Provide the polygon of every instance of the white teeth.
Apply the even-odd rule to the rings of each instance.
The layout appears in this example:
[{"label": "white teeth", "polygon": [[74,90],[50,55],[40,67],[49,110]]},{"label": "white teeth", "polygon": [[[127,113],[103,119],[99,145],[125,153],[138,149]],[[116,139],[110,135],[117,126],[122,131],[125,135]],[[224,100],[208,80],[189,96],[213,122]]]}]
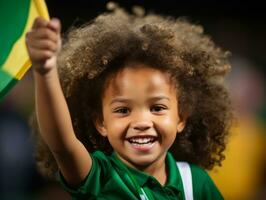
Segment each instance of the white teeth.
[{"label": "white teeth", "polygon": [[156,139],[150,137],[148,138],[130,138],[129,141],[130,143],[145,144],[154,142],[155,140]]}]

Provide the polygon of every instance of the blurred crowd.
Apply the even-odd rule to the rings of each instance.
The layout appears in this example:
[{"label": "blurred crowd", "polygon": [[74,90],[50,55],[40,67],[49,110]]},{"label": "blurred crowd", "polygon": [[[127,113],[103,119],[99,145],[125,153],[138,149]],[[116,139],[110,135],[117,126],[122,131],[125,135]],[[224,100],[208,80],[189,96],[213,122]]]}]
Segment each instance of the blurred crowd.
[{"label": "blurred crowd", "polygon": [[231,96],[233,105],[235,110],[236,120],[231,129],[230,135],[228,139],[228,144],[225,153],[225,159],[221,167],[213,169],[210,174],[217,185],[220,189],[226,199],[231,200],[253,200],[266,199],[266,138],[265,99],[265,76],[260,72],[256,68],[252,62],[244,58],[234,58],[232,61],[232,71],[227,80],[226,79]]}]

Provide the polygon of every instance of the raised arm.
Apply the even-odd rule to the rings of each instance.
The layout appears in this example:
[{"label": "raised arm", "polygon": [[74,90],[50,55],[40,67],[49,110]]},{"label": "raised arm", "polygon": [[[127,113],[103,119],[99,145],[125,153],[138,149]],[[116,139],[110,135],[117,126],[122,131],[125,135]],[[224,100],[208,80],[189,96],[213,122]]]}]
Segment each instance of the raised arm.
[{"label": "raised arm", "polygon": [[35,83],[35,93],[37,117],[40,130],[42,137],[49,147],[55,158],[61,172],[68,183],[73,186],[77,185],[87,176],[92,164],[91,157],[82,143],[75,136],[68,107],[61,88],[57,71],[56,60],[61,47],[60,29],[60,22],[56,19],[52,19],[51,21],[47,21],[41,18],[37,18],[34,22],[32,29],[26,36],[26,43],[30,58],[31,58]]}]

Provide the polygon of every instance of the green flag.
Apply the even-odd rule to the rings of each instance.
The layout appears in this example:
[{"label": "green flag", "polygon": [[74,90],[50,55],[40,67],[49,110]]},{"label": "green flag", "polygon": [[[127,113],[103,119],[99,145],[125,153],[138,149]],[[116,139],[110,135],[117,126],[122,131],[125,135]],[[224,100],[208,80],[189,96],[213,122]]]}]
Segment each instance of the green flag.
[{"label": "green flag", "polygon": [[47,8],[44,0],[1,0],[0,3],[0,69],[0,101],[7,93],[24,75],[31,65],[28,55],[25,43],[25,36],[26,32],[30,30],[34,20],[37,16],[41,16],[46,19],[49,19]]}]

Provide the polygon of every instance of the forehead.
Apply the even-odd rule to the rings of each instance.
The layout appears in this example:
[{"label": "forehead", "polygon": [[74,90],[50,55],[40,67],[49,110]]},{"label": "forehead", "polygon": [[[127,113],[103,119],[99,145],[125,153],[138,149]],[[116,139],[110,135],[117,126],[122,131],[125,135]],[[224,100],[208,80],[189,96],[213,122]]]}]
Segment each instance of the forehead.
[{"label": "forehead", "polygon": [[134,92],[140,91],[144,92],[148,94],[153,93],[167,93],[175,91],[176,87],[174,81],[172,81],[169,74],[160,70],[144,64],[134,64],[134,66],[125,66],[118,72],[113,76],[110,79],[107,83],[107,86],[105,90],[105,95],[117,96],[118,95],[130,95],[130,94],[134,95]]}]

